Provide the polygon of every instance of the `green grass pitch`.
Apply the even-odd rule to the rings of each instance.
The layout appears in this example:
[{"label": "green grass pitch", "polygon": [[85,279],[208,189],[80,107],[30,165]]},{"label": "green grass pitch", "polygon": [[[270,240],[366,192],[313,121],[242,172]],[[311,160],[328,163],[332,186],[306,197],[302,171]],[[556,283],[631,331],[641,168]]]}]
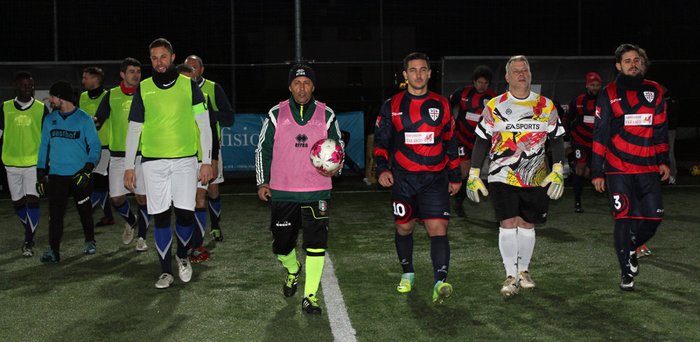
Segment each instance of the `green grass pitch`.
[{"label": "green grass pitch", "polygon": [[[584,189],[584,214],[573,214],[572,190],[568,187],[562,200],[551,203],[548,224],[537,228],[537,243],[530,270],[538,287],[506,300],[498,293],[504,277],[491,203],[466,204],[467,218],[453,218],[450,223],[451,261],[449,279],[456,291],[443,306],[431,304],[432,276],[428,239],[423,229],[415,230],[414,262],[416,267],[416,285],[410,294],[400,294],[395,291],[401,272],[393,245],[393,225],[388,191],[367,190],[351,178],[340,182],[330,204],[331,216],[329,251],[352,325],[360,341],[565,340],[700,340],[700,212],[695,208],[700,204],[697,185],[663,187],[666,218],[650,245],[654,255],[640,259],[640,275],[635,279],[636,291],[627,293],[618,290],[619,272],[612,245],[612,223],[606,197]],[[23,233],[8,199],[0,200],[0,220],[3,232],[0,241],[0,341],[57,341],[94,340],[117,341],[167,340],[240,341],[325,341],[334,340],[321,290],[322,316],[306,316],[300,312],[304,277],[295,298],[283,298],[281,288],[285,273],[271,252],[268,206],[257,199],[249,182],[227,186],[222,198],[224,243],[206,242],[211,252],[211,260],[194,266],[193,280],[185,285],[177,278],[171,289],[155,290],[159,267],[150,229],[147,253],[138,253],[121,243],[122,219],[114,226],[96,228],[97,255],[83,256],[82,232],[73,204],[69,205],[62,247],[62,262],[57,265],[41,265],[38,257],[48,246],[47,202],[42,200],[42,216],[36,239],[35,257],[25,258],[19,254]]]}]

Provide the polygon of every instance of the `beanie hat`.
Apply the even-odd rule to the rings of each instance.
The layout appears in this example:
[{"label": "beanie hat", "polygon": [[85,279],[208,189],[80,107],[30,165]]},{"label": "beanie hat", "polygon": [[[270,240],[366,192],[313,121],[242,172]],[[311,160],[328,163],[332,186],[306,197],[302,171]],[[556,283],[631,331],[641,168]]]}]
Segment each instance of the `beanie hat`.
[{"label": "beanie hat", "polygon": [[66,81],[58,81],[51,86],[49,92],[50,95],[57,97],[63,100],[70,101],[68,102],[74,103],[74,99],[73,90],[70,84]]},{"label": "beanie hat", "polygon": [[292,67],[289,72],[288,79],[288,85],[291,85],[292,81],[297,77],[304,76],[308,77],[313,83],[315,87],[316,83],[315,73],[313,69],[307,65],[297,64]]},{"label": "beanie hat", "polygon": [[592,82],[596,81],[601,82],[602,82],[601,76],[598,73],[594,72],[589,72],[586,74],[585,85],[587,86]]}]

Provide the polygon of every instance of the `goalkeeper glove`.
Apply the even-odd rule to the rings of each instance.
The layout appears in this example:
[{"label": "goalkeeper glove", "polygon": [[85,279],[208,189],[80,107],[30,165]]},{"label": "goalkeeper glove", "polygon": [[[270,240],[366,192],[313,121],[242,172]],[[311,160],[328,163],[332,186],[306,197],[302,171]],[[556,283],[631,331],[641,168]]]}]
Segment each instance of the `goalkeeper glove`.
[{"label": "goalkeeper glove", "polygon": [[91,163],[86,163],[85,166],[74,175],[73,178],[74,183],[77,187],[82,188],[87,187],[90,182],[91,174],[94,167],[95,166]]},{"label": "goalkeeper glove", "polygon": [[545,187],[549,184],[549,189],[547,190],[547,194],[550,198],[555,200],[559,199],[562,195],[564,186],[563,167],[561,163],[556,163],[552,165],[552,170],[546,178],[542,181],[541,186]]},{"label": "goalkeeper glove", "polygon": [[36,190],[40,197],[42,197],[46,196],[46,194],[48,186],[48,177],[46,174],[44,169],[37,169],[37,175]]},{"label": "goalkeeper glove", "polygon": [[469,177],[467,181],[467,194],[468,198],[474,202],[479,203],[480,201],[479,196],[479,192],[481,192],[483,196],[488,196],[488,191],[479,176],[480,174],[480,168],[471,168],[469,172]]}]

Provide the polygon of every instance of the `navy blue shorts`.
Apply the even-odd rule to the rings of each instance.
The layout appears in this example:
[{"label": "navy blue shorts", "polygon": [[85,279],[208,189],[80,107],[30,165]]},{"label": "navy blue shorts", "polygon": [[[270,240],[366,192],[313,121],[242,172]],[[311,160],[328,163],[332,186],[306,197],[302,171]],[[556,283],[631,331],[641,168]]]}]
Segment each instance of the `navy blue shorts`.
[{"label": "navy blue shorts", "polygon": [[591,147],[587,147],[582,145],[572,144],[573,154],[577,164],[584,164],[588,167],[590,167],[592,150]]},{"label": "navy blue shorts", "polygon": [[606,183],[614,219],[637,219],[662,220],[664,215],[664,210],[662,200],[660,175],[657,173],[644,173],[642,174],[606,174]]},{"label": "navy blue shorts", "polygon": [[449,220],[450,204],[448,188],[449,185],[447,172],[431,173],[430,172],[420,173],[393,172],[394,182],[392,189],[392,195],[393,213],[395,218],[395,222],[400,224],[409,222],[415,219],[422,220],[436,219]]},{"label": "navy blue shorts", "polygon": [[489,184],[489,191],[497,222],[520,216],[526,222],[534,224],[542,224],[546,222],[549,200],[545,188],[539,186],[526,188],[514,186],[499,182],[494,182]]}]

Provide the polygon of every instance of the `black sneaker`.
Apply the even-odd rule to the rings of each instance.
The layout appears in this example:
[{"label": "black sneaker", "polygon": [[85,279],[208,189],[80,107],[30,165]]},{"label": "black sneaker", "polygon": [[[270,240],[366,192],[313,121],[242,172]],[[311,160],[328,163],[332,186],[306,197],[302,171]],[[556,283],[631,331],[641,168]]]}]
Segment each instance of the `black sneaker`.
[{"label": "black sneaker", "polygon": [[620,288],[623,291],[634,291],[634,277],[630,275],[622,275],[621,279]]},{"label": "black sneaker", "polygon": [[25,241],[22,247],[21,252],[22,250],[22,255],[26,257],[31,257],[34,255],[33,250],[34,242],[32,241]]},{"label": "black sneaker", "polygon": [[580,202],[576,202],[574,212],[577,213],[583,213],[584,211]]},{"label": "black sneaker", "polygon": [[639,266],[637,254],[635,251],[631,251],[629,259],[629,269],[632,275],[635,276],[639,275]]},{"label": "black sneaker", "polygon": [[210,233],[212,237],[213,240],[217,242],[222,242],[223,240],[223,235],[221,231],[221,229],[217,228],[213,229],[212,229]]},{"label": "black sneaker", "polygon": [[299,275],[301,271],[301,264],[297,263],[299,267],[299,270],[295,273],[288,273],[287,276],[286,280],[283,286],[283,293],[285,297],[290,297],[294,296],[297,290],[298,281]]},{"label": "black sneaker", "polygon": [[308,296],[310,297],[305,297],[302,302],[302,311],[308,314],[321,314],[322,311],[319,305],[318,305],[316,297],[312,295]]}]

